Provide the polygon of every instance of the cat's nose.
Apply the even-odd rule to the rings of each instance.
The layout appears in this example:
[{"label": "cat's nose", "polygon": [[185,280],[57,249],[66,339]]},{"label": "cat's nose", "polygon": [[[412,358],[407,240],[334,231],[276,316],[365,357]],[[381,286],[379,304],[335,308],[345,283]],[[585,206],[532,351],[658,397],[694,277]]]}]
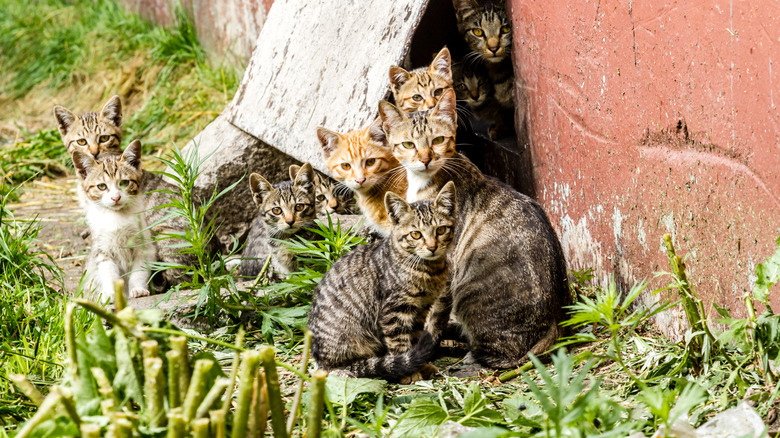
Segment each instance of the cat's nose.
[{"label": "cat's nose", "polygon": [[470,94],[470,95],[473,100],[477,100],[478,99],[480,95],[478,90],[468,93]]},{"label": "cat's nose", "polygon": [[497,43],[494,45],[488,45],[488,50],[489,50],[494,54],[496,54],[500,47]]},{"label": "cat's nose", "polygon": [[111,198],[115,203],[118,203],[121,198],[121,194],[117,194]]},{"label": "cat's nose", "polygon": [[432,252],[430,253],[435,253],[438,247],[437,244],[432,244],[434,245],[429,245],[428,244],[427,249]]},{"label": "cat's nose", "polygon": [[328,207],[335,209],[337,206],[338,208],[338,200],[334,199],[330,199],[328,203]]},{"label": "cat's nose", "polygon": [[357,179],[355,180],[357,184],[361,185],[365,182],[366,178],[364,176],[363,178]]},{"label": "cat's nose", "polygon": [[291,228],[295,221],[294,218],[285,218],[285,221]]},{"label": "cat's nose", "polygon": [[426,157],[421,157],[420,160],[424,165],[427,169],[429,162],[430,164],[431,159],[432,158],[428,156]]}]

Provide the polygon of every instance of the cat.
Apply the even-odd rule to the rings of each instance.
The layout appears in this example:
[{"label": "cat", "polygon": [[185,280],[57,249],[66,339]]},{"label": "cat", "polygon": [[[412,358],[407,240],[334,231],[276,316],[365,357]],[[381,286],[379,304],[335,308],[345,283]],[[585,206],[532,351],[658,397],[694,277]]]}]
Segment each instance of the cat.
[{"label": "cat", "polygon": [[514,108],[513,88],[514,82],[513,68],[511,59],[512,33],[511,25],[507,16],[505,0],[453,0],[453,5],[456,11],[456,15],[458,28],[471,51],[464,60],[468,62],[474,61],[482,63],[491,79],[494,97],[497,103],[504,108],[510,110]]},{"label": "cat", "polygon": [[145,264],[154,260],[154,247],[151,242],[150,235],[140,213],[145,207],[143,194],[144,190],[144,173],[141,167],[141,143],[136,139],[119,155],[105,155],[96,160],[93,156],[78,149],[74,150],[72,159],[85,194],[85,215],[91,234],[91,248],[86,267],[87,288],[95,291],[100,302],[111,302],[114,297],[114,281],[126,277],[127,295],[131,298],[150,295],[148,287],[149,271]]},{"label": "cat", "polygon": [[121,100],[118,95],[114,95],[105,104],[100,113],[90,112],[77,116],[69,110],[56,104],[53,109],[63,143],[66,147],[69,154],[73,155],[74,151],[79,151],[96,159],[103,154],[118,155],[122,154],[121,144],[122,136],[122,107]]},{"label": "cat", "polygon": [[[392,192],[386,192],[384,203],[392,226],[390,237],[355,249],[337,260],[315,289],[308,325],[312,335],[312,354],[319,367],[346,377],[379,377],[391,380],[401,380],[417,372],[425,366],[433,350],[432,339],[427,330],[428,320],[441,320],[440,314],[428,316],[431,306],[446,288],[448,275],[446,255],[452,242],[456,211],[454,183],[444,185],[433,201],[425,201],[409,204]],[[426,328],[414,346],[415,334]]]},{"label": "cat", "polygon": [[513,110],[502,107],[493,96],[492,82],[483,65],[476,63],[458,63],[453,66],[453,86],[459,105],[465,105],[467,111],[459,111],[459,122],[464,118],[469,118],[469,126],[475,127],[478,120],[485,125],[487,133],[493,139],[513,134]]},{"label": "cat", "polygon": [[381,126],[381,120],[377,118],[367,127],[342,134],[320,127],[316,131],[322,146],[326,164],[333,178],[356,194],[358,207],[366,218],[366,225],[383,237],[389,235],[390,225],[384,205],[384,194],[389,191],[403,195],[406,190],[406,181],[403,169],[387,147],[384,133]]},{"label": "cat", "polygon": [[415,69],[410,72],[398,66],[392,66],[389,71],[391,88],[395,101],[401,109],[407,112],[423,111],[432,108],[445,90],[452,88],[451,56],[449,50],[444,46],[429,66]]},{"label": "cat", "polygon": [[[339,214],[350,214],[352,205],[354,198],[353,192],[343,185],[339,185],[329,178],[314,170],[315,204],[316,214],[318,218],[325,219],[328,215]],[[294,180],[302,166],[291,165],[289,169],[290,179]]]},{"label": "cat", "polygon": [[252,224],[243,252],[240,267],[242,275],[257,276],[261,270],[267,256],[271,255],[272,267],[276,273],[288,274],[298,269],[297,261],[292,253],[286,250],[283,243],[273,239],[288,240],[297,234],[311,240],[315,238],[303,228],[312,227],[316,218],[314,172],[310,163],[305,163],[296,173],[293,180],[284,181],[273,185],[256,172],[250,175],[250,188],[254,201],[260,208],[259,214]]},{"label": "cat", "polygon": [[[453,246],[448,255],[451,270],[449,294],[441,296],[451,302],[452,313],[469,345],[468,359],[490,368],[510,368],[526,361],[528,352],[540,355],[553,345],[561,333],[559,324],[565,316],[563,308],[571,302],[567,280],[566,264],[560,243],[545,212],[535,201],[494,179],[485,177],[468,159],[456,152],[454,139],[448,135],[456,130],[455,94],[449,91],[443,95],[436,107],[428,112],[409,115],[388,101],[380,102],[379,109],[387,139],[397,159],[407,171],[409,186],[406,200],[431,199],[440,187],[452,179],[457,185],[457,214]],[[433,331],[434,343],[441,338],[441,331]],[[436,327],[446,326],[446,322],[439,322]]]}]

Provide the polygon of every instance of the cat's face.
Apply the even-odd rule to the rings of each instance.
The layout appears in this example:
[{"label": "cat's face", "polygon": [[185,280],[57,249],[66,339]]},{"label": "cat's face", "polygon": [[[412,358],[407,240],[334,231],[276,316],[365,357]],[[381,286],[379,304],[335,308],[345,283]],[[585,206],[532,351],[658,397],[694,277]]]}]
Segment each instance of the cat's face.
[{"label": "cat's face", "polygon": [[[344,186],[340,186],[328,178],[315,171],[314,174],[315,199],[315,208],[317,216],[325,216],[328,214],[346,214],[349,212],[350,202],[352,195],[351,191]],[[291,165],[289,171],[291,179],[295,179],[302,166]]]},{"label": "cat's face", "polygon": [[358,193],[366,193],[376,186],[385,182],[390,172],[400,170],[399,162],[393,157],[392,151],[386,146],[386,139],[381,126],[381,119],[376,119],[372,124],[363,129],[341,134],[320,127],[317,131],[326,159],[326,164],[332,177],[350,189]]},{"label": "cat's face", "polygon": [[511,26],[506,13],[504,0],[453,0],[457,18],[459,30],[470,48],[476,56],[487,62],[500,62],[510,56],[512,39]]},{"label": "cat's face", "polygon": [[301,167],[293,181],[285,181],[272,185],[265,179],[257,173],[250,174],[250,189],[253,195],[254,202],[260,207],[260,214],[271,237],[291,235],[306,227],[311,226],[316,216],[315,203],[314,172],[310,164],[306,163]]},{"label": "cat's face", "polygon": [[452,88],[451,56],[449,51],[445,46],[437,55],[429,67],[422,67],[409,72],[398,66],[391,67],[389,73],[392,90],[396,104],[404,111],[409,113],[419,111],[423,111],[433,108],[445,91]]},{"label": "cat's face", "polygon": [[459,64],[453,67],[453,86],[458,101],[462,101],[469,107],[473,109],[479,108],[486,103],[492,92],[491,82],[486,72],[478,66],[471,66]]},{"label": "cat's face", "polygon": [[122,121],[122,111],[120,97],[115,95],[106,103],[100,113],[88,112],[77,116],[67,109],[56,105],[53,110],[58,123],[58,128],[64,144],[71,155],[76,151],[98,158],[103,154],[121,155]]},{"label": "cat's face", "polygon": [[453,239],[453,231],[455,224],[456,203],[454,182],[449,181],[441,190],[433,201],[421,201],[409,204],[396,194],[389,192],[385,195],[385,205],[392,227],[390,240],[399,248],[406,253],[427,260],[435,260],[444,256]]},{"label": "cat's face", "polygon": [[96,160],[91,156],[78,150],[74,151],[73,162],[81,181],[82,186],[89,202],[113,210],[121,210],[131,205],[136,196],[140,194],[143,172],[141,168],[141,142],[135,139],[120,156],[108,155]]},{"label": "cat's face", "polygon": [[442,97],[437,105],[432,109],[426,112],[413,113],[408,115],[389,102],[383,100],[379,105],[379,110],[387,140],[395,157],[408,172],[412,172],[422,177],[431,177],[443,167],[447,159],[452,158],[456,153],[456,138],[457,122],[455,96],[453,90],[448,90]]}]

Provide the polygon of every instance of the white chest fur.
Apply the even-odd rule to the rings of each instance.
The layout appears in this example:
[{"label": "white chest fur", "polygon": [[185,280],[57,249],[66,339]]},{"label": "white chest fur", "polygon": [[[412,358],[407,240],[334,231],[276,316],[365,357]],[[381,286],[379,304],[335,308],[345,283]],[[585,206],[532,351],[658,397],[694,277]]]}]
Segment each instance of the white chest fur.
[{"label": "white chest fur", "polygon": [[409,203],[418,201],[418,193],[429,186],[432,182],[430,175],[422,174],[411,171],[407,171],[407,180],[408,186],[406,200]]}]

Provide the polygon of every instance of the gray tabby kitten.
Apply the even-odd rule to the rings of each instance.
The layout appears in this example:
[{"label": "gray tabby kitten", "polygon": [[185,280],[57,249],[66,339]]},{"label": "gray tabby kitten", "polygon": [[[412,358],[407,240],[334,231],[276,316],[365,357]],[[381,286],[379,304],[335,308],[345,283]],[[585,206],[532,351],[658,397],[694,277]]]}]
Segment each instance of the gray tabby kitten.
[{"label": "gray tabby kitten", "polygon": [[96,292],[99,302],[113,301],[114,296],[114,281],[126,278],[130,298],[149,295],[148,286],[149,272],[145,264],[154,260],[154,251],[148,231],[140,213],[144,208],[144,199],[142,195],[144,188],[144,173],[141,167],[141,143],[135,139],[120,156],[106,155],[97,160],[90,155],[75,149],[73,156],[73,163],[81,180],[81,186],[86,196],[84,210],[91,234],[91,249],[86,268],[87,290]]},{"label": "gray tabby kitten", "polygon": [[250,174],[250,187],[254,201],[260,208],[260,213],[252,223],[245,247],[242,253],[241,270],[242,275],[257,276],[261,270],[267,255],[271,253],[272,267],[278,273],[287,274],[297,270],[298,266],[294,255],[285,249],[282,243],[272,239],[288,240],[297,234],[307,238],[314,237],[302,229],[313,226],[316,217],[315,202],[314,171],[310,163],[305,163],[296,173],[293,180],[285,181],[272,185],[257,173]]},{"label": "gray tabby kitten", "polygon": [[[430,199],[450,178],[458,185],[457,200],[458,213],[452,249],[448,256],[451,267],[451,296],[444,295],[442,306],[451,303],[453,314],[469,344],[470,359],[490,368],[512,368],[527,360],[528,351],[538,355],[549,349],[562,332],[558,324],[564,319],[563,307],[570,303],[565,260],[560,243],[544,211],[534,200],[491,178],[487,178],[466,158],[456,152],[454,135],[456,127],[455,95],[446,92],[434,109],[422,115],[408,115],[389,102],[380,101],[379,110],[389,144],[395,156],[406,170],[410,181],[407,199]],[[437,330],[433,334],[436,342],[442,334]],[[446,321],[432,325],[441,328]]]},{"label": "gray tabby kitten", "polygon": [[483,65],[476,63],[469,64],[459,63],[453,66],[453,86],[459,104],[463,104],[468,108],[466,112],[467,118],[478,119],[485,123],[490,137],[494,139],[512,134],[514,111],[502,107],[496,100],[493,94],[492,82]]},{"label": "gray tabby kitten", "polygon": [[466,61],[478,61],[484,65],[491,79],[494,92],[493,96],[502,107],[508,109],[514,108],[513,95],[513,86],[514,80],[511,56],[512,34],[504,0],[453,0],[459,30],[472,52],[466,57]]},{"label": "gray tabby kitten", "polygon": [[[335,181],[320,173],[314,170],[315,204],[315,208],[317,217],[324,219],[330,214],[349,214],[354,200],[354,195],[350,189],[345,186],[337,184]],[[289,169],[290,179],[294,180],[302,166],[291,165]]]},{"label": "gray tabby kitten", "polygon": [[53,111],[58,123],[58,128],[64,144],[71,156],[76,150],[98,159],[100,154],[107,153],[113,155],[122,155],[121,143],[122,135],[121,127],[122,121],[122,107],[119,95],[115,95],[106,102],[100,113],[90,112],[77,116],[69,110],[59,105],[54,106]]},{"label": "gray tabby kitten", "polygon": [[[433,345],[426,320],[435,321],[442,319],[442,309],[429,310],[437,298],[446,289],[448,273],[446,255],[452,241],[456,210],[454,183],[444,186],[433,201],[425,201],[409,204],[391,191],[385,194],[385,205],[392,227],[389,238],[353,250],[339,259],[326,274],[315,290],[308,326],[312,334],[312,354],[319,367],[349,377],[379,377],[397,381],[408,377],[423,368],[432,353]],[[427,329],[413,346],[415,337],[423,328]],[[445,321],[449,309],[443,309]]]}]

